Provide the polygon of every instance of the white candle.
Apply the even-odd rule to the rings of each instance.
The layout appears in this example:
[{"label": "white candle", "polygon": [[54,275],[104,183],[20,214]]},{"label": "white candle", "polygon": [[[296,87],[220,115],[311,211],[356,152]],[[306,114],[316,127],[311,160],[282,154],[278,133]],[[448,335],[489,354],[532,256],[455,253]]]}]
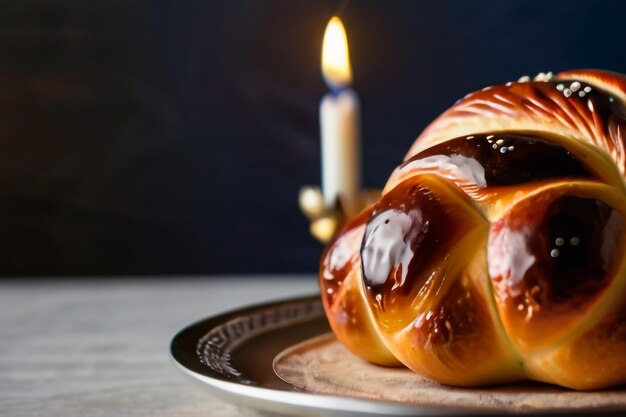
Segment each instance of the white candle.
[{"label": "white candle", "polygon": [[320,105],[320,121],[322,156],[322,188],[325,204],[330,207],[339,200],[347,216],[352,216],[359,210],[360,170],[360,131],[359,127],[360,119],[359,101],[355,92],[349,88],[352,80],[346,33],[339,18],[333,17],[328,24],[324,37],[322,52],[322,73],[327,84],[332,91],[324,96]]}]

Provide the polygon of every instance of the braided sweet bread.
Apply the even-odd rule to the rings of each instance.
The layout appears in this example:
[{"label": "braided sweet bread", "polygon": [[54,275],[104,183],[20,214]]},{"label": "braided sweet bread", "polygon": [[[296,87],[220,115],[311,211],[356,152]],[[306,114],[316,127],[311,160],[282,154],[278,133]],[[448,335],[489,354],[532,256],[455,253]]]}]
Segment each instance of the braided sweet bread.
[{"label": "braided sweet bread", "polygon": [[401,164],[389,177],[380,200],[349,221],[328,246],[321,260],[319,279],[326,313],[336,337],[352,352],[368,361],[383,365],[404,365],[422,375],[445,384],[471,386],[530,379],[577,389],[595,389],[626,383],[626,277],[625,264],[626,78],[616,74],[593,70],[549,74],[492,87],[468,95],[434,121],[417,139]]}]

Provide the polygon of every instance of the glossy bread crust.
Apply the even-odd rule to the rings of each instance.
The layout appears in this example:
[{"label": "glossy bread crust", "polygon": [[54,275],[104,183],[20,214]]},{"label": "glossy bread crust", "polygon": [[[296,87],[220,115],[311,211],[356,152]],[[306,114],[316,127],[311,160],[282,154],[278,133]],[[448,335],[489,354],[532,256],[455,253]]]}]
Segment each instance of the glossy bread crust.
[{"label": "glossy bread crust", "polygon": [[427,377],[446,384],[468,386],[532,379],[578,389],[596,389],[626,383],[626,275],[625,248],[626,182],[626,77],[590,69],[536,77],[489,88],[467,95],[429,125],[411,147],[403,162],[390,176],[380,200],[350,221],[328,246],[321,260],[320,283],[326,313],[337,338],[351,351],[366,360],[383,365],[402,364]]}]

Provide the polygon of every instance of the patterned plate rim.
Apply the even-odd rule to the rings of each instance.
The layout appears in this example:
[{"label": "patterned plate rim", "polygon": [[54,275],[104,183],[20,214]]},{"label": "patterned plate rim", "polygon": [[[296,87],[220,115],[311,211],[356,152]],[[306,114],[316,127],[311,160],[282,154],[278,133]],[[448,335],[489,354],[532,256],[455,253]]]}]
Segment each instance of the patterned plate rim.
[{"label": "patterned plate rim", "polygon": [[[291,390],[284,390],[264,387],[249,379],[231,363],[231,358],[237,346],[249,339],[265,332],[323,317],[323,312],[319,295],[301,297],[260,304],[230,311],[195,322],[182,330],[175,335],[170,346],[170,356],[176,367],[186,375],[208,386],[212,394],[227,401],[260,410],[294,415],[345,416],[407,416],[412,415],[429,416],[472,415],[472,409],[453,407],[432,407],[387,401],[380,401]],[[274,358],[267,358],[271,363]]]}]

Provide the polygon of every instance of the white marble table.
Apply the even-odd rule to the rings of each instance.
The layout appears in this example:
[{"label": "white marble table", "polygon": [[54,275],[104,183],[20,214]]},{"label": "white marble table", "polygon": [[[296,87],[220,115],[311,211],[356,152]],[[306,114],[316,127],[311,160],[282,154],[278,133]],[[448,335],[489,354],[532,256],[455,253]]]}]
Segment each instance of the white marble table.
[{"label": "white marble table", "polygon": [[238,407],[210,397],[202,387],[183,376],[170,362],[168,351],[170,339],[181,328],[194,321],[225,310],[253,303],[317,292],[314,276],[224,277],[176,277],[123,279],[86,278],[82,279],[8,280],[0,281],[0,415],[16,417],[27,416],[66,417],[133,416],[259,416],[255,411]]}]

